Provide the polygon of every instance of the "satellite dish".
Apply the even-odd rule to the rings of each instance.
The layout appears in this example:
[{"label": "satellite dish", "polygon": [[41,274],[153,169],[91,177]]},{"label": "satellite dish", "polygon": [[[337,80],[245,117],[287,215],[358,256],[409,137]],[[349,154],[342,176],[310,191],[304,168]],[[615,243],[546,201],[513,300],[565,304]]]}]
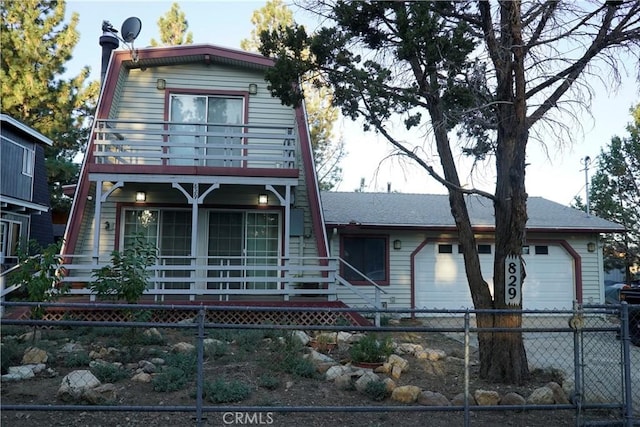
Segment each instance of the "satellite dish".
[{"label": "satellite dish", "polygon": [[131,17],[126,19],[122,25],[121,30],[121,35],[123,40],[127,43],[131,43],[137,38],[141,31],[142,23],[140,19],[136,17]]}]

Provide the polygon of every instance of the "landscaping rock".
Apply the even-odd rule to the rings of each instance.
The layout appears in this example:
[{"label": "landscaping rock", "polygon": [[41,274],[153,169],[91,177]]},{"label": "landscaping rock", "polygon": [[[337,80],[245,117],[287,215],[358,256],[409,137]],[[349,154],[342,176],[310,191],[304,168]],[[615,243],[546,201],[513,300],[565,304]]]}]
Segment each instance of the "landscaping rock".
[{"label": "landscaping rock", "polygon": [[143,333],[144,336],[158,340],[161,340],[162,338],[162,334],[156,329],[158,328],[148,328],[150,329],[146,329]]},{"label": "landscaping rock", "polygon": [[513,392],[509,392],[502,397],[499,403],[499,405],[522,405],[526,404],[526,401],[523,396],[522,396],[517,393]]},{"label": "landscaping rock", "polygon": [[115,386],[111,383],[107,383],[91,389],[86,389],[83,393],[82,398],[91,404],[103,404],[113,402],[117,399],[117,394]]},{"label": "landscaping rock", "polygon": [[348,374],[344,374],[339,376],[334,379],[334,383],[337,388],[343,390],[349,390],[353,388],[354,386],[353,380],[352,376]]},{"label": "landscaping rock", "polygon": [[554,382],[550,382],[545,386],[552,390],[554,399],[554,403],[559,404],[568,404],[570,403],[568,398],[561,386],[558,383]]},{"label": "landscaping rock", "polygon": [[143,372],[148,374],[155,373],[157,370],[156,366],[152,363],[148,361],[144,360],[141,360],[138,364],[138,368]]},{"label": "landscaping rock", "polygon": [[184,342],[180,342],[175,344],[171,347],[172,352],[179,353],[189,353],[195,351],[195,346],[192,344]]},{"label": "landscaping rock", "polygon": [[152,379],[152,376],[148,373],[142,372],[140,372],[136,374],[130,379],[133,381],[143,383],[150,383]]},{"label": "landscaping rock", "polygon": [[63,378],[62,382],[57,394],[59,398],[66,401],[73,400],[80,400],[82,397],[85,390],[94,388],[100,386],[101,382],[88,370],[77,370],[71,372]]},{"label": "landscaping rock", "polygon": [[25,366],[9,367],[8,370],[8,374],[2,375],[1,380],[4,381],[17,381],[26,379],[31,378],[35,376],[35,374],[30,364]]},{"label": "landscaping rock", "polygon": [[[464,406],[465,404],[465,395],[464,393],[460,393],[455,396],[454,397],[451,401],[452,406]],[[469,394],[468,397],[468,405],[472,406],[476,406],[477,404],[476,400],[475,400],[474,396],[473,396]]]},{"label": "landscaping rock", "polygon": [[46,351],[36,347],[28,347],[25,351],[22,360],[22,365],[31,364],[37,364],[46,363],[48,359],[48,355]]},{"label": "landscaping rock", "polygon": [[325,373],[325,379],[329,380],[330,381],[334,380],[338,377],[352,372],[352,370],[350,367],[342,365],[335,365],[328,369]]},{"label": "landscaping rock", "polygon": [[500,396],[498,392],[494,391],[490,391],[479,389],[474,392],[474,397],[478,406],[486,406],[497,405],[500,401]]},{"label": "landscaping rock", "polygon": [[422,390],[421,388],[416,386],[410,385],[396,387],[392,392],[391,397],[392,400],[403,403],[412,403],[416,402]]},{"label": "landscaping rock", "polygon": [[292,332],[292,337],[298,339],[303,346],[307,346],[311,339],[311,338],[308,334],[303,331],[296,330]]},{"label": "landscaping rock", "polygon": [[81,344],[77,343],[70,342],[65,344],[64,344],[62,348],[58,351],[61,353],[71,353],[80,352],[85,350],[84,348]]},{"label": "landscaping rock", "polygon": [[527,399],[527,403],[532,404],[553,404],[555,403],[553,390],[546,386],[535,389]]},{"label": "landscaping rock", "polygon": [[380,381],[380,377],[376,374],[370,371],[363,375],[358,378],[355,383],[355,388],[361,393],[365,393],[368,383],[376,381]]},{"label": "landscaping rock", "polygon": [[417,401],[420,405],[429,406],[451,406],[451,404],[445,396],[440,393],[429,391],[422,391],[419,395]]}]

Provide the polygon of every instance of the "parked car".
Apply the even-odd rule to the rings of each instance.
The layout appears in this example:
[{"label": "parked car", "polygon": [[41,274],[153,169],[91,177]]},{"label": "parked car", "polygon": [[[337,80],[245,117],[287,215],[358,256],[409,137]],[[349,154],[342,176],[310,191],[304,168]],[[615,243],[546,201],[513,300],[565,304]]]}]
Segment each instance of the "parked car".
[{"label": "parked car", "polygon": [[620,290],[627,285],[624,283],[620,283],[613,281],[605,281],[605,292],[604,290],[605,298],[605,304],[620,304]]},{"label": "parked car", "polygon": [[629,329],[631,341],[635,345],[640,346],[640,281],[632,281],[630,285],[624,285],[619,291],[619,298],[621,302],[623,301],[629,303]]}]

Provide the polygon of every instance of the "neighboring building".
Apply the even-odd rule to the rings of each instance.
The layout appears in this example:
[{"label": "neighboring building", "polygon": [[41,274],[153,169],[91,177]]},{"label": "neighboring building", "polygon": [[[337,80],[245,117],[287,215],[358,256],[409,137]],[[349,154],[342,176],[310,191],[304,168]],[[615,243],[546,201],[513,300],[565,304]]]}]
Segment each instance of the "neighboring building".
[{"label": "neighboring building", "polygon": [[[339,301],[358,306],[386,303],[389,308],[432,307],[456,308],[469,305],[468,291],[446,196],[357,193],[325,193],[320,197],[304,107],[290,108],[271,96],[263,72],[274,63],[261,55],[204,44],[138,49],[135,61],[128,50],[114,51],[104,79],[96,115],[67,227],[63,251],[68,281],[74,283],[74,294],[89,294],[85,288],[93,270],[109,262],[111,251],[124,248],[140,233],[159,246],[159,257],[147,294],[157,300],[285,302],[302,300]],[[529,276],[525,288],[525,307],[570,307],[573,300],[600,302],[602,298],[602,269],[598,233],[620,231],[616,225],[537,198],[530,199],[529,253],[524,255]],[[474,201],[470,205],[489,279],[493,224],[490,201]],[[337,255],[367,274],[372,281],[360,280]]]},{"label": "neighboring building", "polygon": [[[331,252],[374,279],[387,291],[384,298],[389,308],[459,309],[473,307],[464,269],[464,265],[447,195],[404,194],[400,193],[346,193],[324,192],[322,198],[326,226],[331,239]],[[523,258],[527,275],[522,288],[524,309],[571,309],[573,301],[596,304],[604,302],[602,246],[599,233],[624,232],[623,226],[538,197],[530,197],[528,201],[527,244],[523,249]],[[494,223],[492,201],[476,196],[467,196],[467,203],[476,236],[484,278],[492,289],[494,252]],[[350,294],[339,292],[338,298],[348,304],[359,304]],[[340,274],[347,279],[358,276],[343,267]]]},{"label": "neighboring building", "polygon": [[50,209],[50,198],[47,181],[44,152],[44,145],[52,146],[52,141],[38,132],[17,120],[5,114],[0,114],[0,259],[3,270],[17,263],[18,247],[34,239],[42,248],[54,242]]}]

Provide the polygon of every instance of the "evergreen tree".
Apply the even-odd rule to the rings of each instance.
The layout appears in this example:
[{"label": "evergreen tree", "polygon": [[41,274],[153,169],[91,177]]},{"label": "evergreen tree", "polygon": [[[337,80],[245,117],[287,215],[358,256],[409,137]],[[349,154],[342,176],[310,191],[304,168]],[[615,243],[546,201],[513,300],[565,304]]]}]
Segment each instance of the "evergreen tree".
[{"label": "evergreen tree", "polygon": [[[332,105],[333,91],[325,85],[315,85],[314,80],[321,78],[319,74],[311,72],[302,77],[302,89],[305,94],[305,103],[312,147],[315,164],[321,190],[331,190],[342,180],[342,170],[339,163],[345,155],[344,142],[341,138],[336,139],[333,133],[333,127],[338,117],[338,109]],[[243,50],[258,52],[260,45],[259,34],[264,31],[269,31],[294,24],[293,12],[280,0],[269,0],[264,7],[253,12],[251,21],[254,26],[249,39],[243,39],[240,45]]]},{"label": "evergreen tree", "polygon": [[591,210],[598,216],[618,223],[626,227],[627,233],[621,235],[605,236],[604,258],[606,270],[620,269],[626,272],[626,280],[631,280],[633,276],[629,268],[635,265],[640,265],[640,104],[631,112],[635,121],[627,126],[628,135],[623,138],[614,135],[606,149],[602,149],[597,161],[597,169],[591,180],[591,187],[589,191]]},{"label": "evergreen tree", "polygon": [[187,32],[189,26],[185,14],[181,9],[178,3],[175,1],[172,5],[170,10],[166,12],[166,14],[158,19],[157,23],[160,33],[160,43],[154,39],[151,39],[150,46],[158,46],[161,44],[165,46],[173,46],[193,43],[193,35],[191,31]]},{"label": "evergreen tree", "polygon": [[[525,178],[527,144],[548,138],[549,132],[555,137],[570,136],[566,118],[581,101],[590,98],[579,91],[590,90],[588,76],[600,67],[611,67],[615,76],[620,63],[616,49],[631,53],[636,61],[640,55],[640,0],[595,3],[502,1],[497,3],[482,1],[395,2],[312,0],[306,10],[324,19],[327,25],[311,35],[297,25],[261,32],[261,53],[278,58],[267,76],[273,94],[290,106],[301,102],[306,94],[293,84],[301,76],[314,71],[324,77],[313,81],[333,88],[333,101],[348,118],[363,118],[364,130],[374,129],[404,157],[412,160],[448,189],[450,207],[458,232],[470,293],[475,307],[485,312],[475,315],[478,327],[515,329],[506,333],[479,332],[480,375],[495,382],[522,383],[529,375],[519,313],[503,314],[489,310],[522,307],[522,300],[509,301],[505,277],[507,256],[519,259],[526,241],[527,201]],[[474,233],[464,195],[484,196],[494,206],[495,238],[493,293],[483,277]],[[461,186],[458,156],[469,154],[478,162],[493,159],[496,175],[494,191]],[[392,125],[395,118],[402,118],[409,136],[398,136]],[[426,153],[437,152],[439,165]],[[525,265],[519,280],[526,286]],[[459,148],[456,139],[466,144]]]},{"label": "evergreen tree", "polygon": [[25,0],[21,1],[2,1],[0,5],[2,19],[0,30],[0,44],[2,48],[0,76],[1,88],[1,111],[9,115],[42,133],[53,141],[53,146],[45,149],[46,162],[53,209],[65,211],[69,209],[70,199],[62,195],[62,185],[76,182],[79,168],[72,160],[83,148],[88,138],[90,119],[94,111],[99,89],[98,81],[88,84],[89,67],[85,67],[76,76],[67,79],[62,77],[66,70],[64,65],[71,59],[73,49],[77,43],[79,35],[76,29],[79,17],[74,13],[69,24],[64,24],[65,2],[53,0]]}]

